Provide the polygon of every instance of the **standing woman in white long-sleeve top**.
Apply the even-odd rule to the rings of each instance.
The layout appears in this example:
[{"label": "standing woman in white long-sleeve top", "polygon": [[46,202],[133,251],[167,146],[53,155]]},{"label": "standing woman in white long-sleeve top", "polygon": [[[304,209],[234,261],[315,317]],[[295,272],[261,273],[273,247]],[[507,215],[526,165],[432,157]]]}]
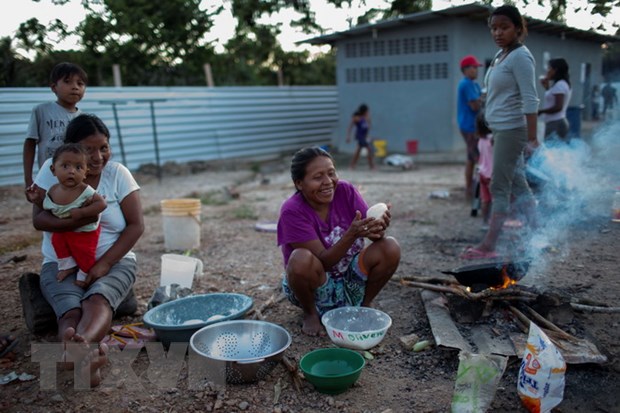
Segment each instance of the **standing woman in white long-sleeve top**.
[{"label": "standing woman in white long-sleeve top", "polygon": [[535,61],[531,53],[522,42],[527,33],[526,23],[516,6],[505,5],[497,8],[490,14],[489,25],[493,39],[501,49],[494,58],[485,78],[487,92],[485,116],[494,137],[494,158],[491,191],[493,199],[492,213],[488,231],[479,246],[467,248],[460,258],[467,259],[490,258],[497,257],[496,246],[503,224],[510,212],[511,207],[519,208],[525,215],[531,225],[535,225],[535,200],[525,177],[524,151],[532,152],[538,145],[537,132],[537,116],[539,100],[537,96],[535,72]]},{"label": "standing woman in white long-sleeve top", "polygon": [[561,58],[555,58],[548,61],[548,69],[546,75],[546,79],[553,84],[544,94],[544,108],[539,110],[537,114],[542,115],[545,122],[545,128],[544,137],[545,141],[558,138],[564,141],[568,141],[569,124],[566,115],[567,108],[571,98],[572,93],[569,75],[569,67],[565,59]]}]

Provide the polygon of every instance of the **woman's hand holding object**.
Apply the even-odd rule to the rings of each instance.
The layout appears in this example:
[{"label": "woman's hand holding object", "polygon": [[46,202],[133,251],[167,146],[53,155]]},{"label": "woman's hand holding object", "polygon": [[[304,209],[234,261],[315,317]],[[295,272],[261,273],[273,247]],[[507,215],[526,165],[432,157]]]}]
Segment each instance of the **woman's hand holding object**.
[{"label": "woman's hand holding object", "polygon": [[369,208],[367,212],[367,218],[372,218],[371,225],[372,229],[367,237],[372,240],[377,240],[383,238],[385,235],[385,231],[389,225],[391,217],[388,204],[383,203],[378,203]]}]

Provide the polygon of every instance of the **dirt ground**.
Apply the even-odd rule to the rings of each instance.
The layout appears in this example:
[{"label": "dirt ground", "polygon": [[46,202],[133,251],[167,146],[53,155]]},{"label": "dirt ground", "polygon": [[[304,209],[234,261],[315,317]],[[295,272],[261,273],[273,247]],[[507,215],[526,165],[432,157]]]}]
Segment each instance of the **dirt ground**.
[{"label": "dirt ground", "polygon": [[[266,379],[254,384],[228,386],[223,390],[188,388],[187,365],[182,369],[175,385],[160,389],[148,380],[149,355],[143,350],[130,365],[138,380],[115,378],[118,371],[106,366],[103,385],[93,390],[74,390],[71,372],[58,372],[56,390],[41,390],[39,364],[31,361],[31,344],[54,340],[54,335],[34,336],[25,327],[18,290],[18,279],[24,272],[38,271],[40,264],[39,235],[31,226],[29,206],[22,197],[22,188],[0,187],[0,280],[4,288],[0,289],[1,332],[10,332],[20,338],[17,357],[0,365],[0,376],[14,371],[34,375],[34,380],[1,385],[0,410],[19,412],[129,411],[164,412],[220,411],[225,412],[449,412],[459,360],[457,350],[433,346],[419,353],[403,349],[398,338],[413,333],[428,341],[433,337],[418,289],[391,281],[376,299],[375,306],[391,315],[394,323],[380,346],[373,349],[374,359],[368,361],[357,384],[342,395],[328,396],[317,392],[305,381],[297,392],[285,367],[279,364]],[[278,291],[282,267],[275,234],[255,231],[255,223],[276,221],[281,202],[294,191],[288,172],[288,159],[257,165],[222,165],[192,174],[182,167],[179,176],[172,175],[174,168],[166,170],[161,184],[150,174],[136,173],[141,192],[147,230],[135,248],[139,262],[139,277],[134,289],[140,304],[137,313],[114,323],[140,322],[160,277],[160,256],[165,252],[159,203],[161,199],[192,196],[202,198],[202,247],[192,255],[205,262],[204,276],[194,282],[194,292],[236,292],[251,295],[257,308]],[[403,257],[394,279],[407,276],[440,277],[441,271],[467,264],[457,257],[464,247],[477,243],[483,234],[480,217],[470,217],[470,205],[465,202],[462,186],[462,165],[420,164],[407,171],[384,165],[372,173],[363,165],[356,171],[346,170],[346,158],[338,162],[340,177],[356,184],[369,204],[386,200],[393,204],[393,223],[388,232],[399,240]],[[539,258],[525,279],[541,290],[550,291],[569,299],[589,300],[619,307],[618,247],[620,224],[610,222],[609,215],[602,214],[567,227],[565,235]],[[591,340],[610,360],[604,365],[592,364],[568,365],[563,401],[555,412],[617,412],[620,401],[619,385],[620,377],[620,320],[617,314],[575,313],[556,321],[561,328],[579,337]],[[264,311],[267,320],[282,325],[294,338],[285,354],[296,363],[307,351],[332,345],[328,337],[309,338],[300,333],[301,311],[284,300]],[[525,411],[515,390],[520,359],[511,357],[489,411],[504,412]],[[506,236],[502,238],[502,252],[512,254],[515,250]],[[433,191],[448,191],[448,198],[428,197]],[[276,387],[283,389],[276,398]]]}]

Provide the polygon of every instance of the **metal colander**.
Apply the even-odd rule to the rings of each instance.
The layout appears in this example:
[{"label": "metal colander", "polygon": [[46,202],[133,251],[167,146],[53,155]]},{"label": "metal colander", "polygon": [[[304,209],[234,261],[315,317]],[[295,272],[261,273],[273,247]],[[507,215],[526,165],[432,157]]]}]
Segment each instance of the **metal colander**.
[{"label": "metal colander", "polygon": [[250,320],[235,320],[215,324],[202,328],[192,335],[190,342],[190,346],[193,351],[209,361],[217,361],[222,362],[213,364],[226,377],[226,381],[230,383],[244,383],[256,381],[266,377],[282,358],[284,352],[291,343],[291,336],[285,329],[278,325],[264,321]]}]

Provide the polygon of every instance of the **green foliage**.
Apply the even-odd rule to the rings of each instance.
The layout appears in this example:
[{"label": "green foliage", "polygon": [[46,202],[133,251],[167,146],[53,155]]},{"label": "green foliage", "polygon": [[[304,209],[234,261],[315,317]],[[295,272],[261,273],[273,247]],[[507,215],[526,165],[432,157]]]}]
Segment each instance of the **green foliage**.
[{"label": "green foliage", "polygon": [[363,15],[358,19],[357,24],[366,24],[378,20],[382,20],[394,18],[423,11],[431,10],[432,6],[432,0],[393,0],[389,8],[371,8]]},{"label": "green foliage", "polygon": [[232,211],[234,219],[245,219],[254,220],[258,219],[258,217],[252,207],[246,204],[242,204],[237,208]]}]

